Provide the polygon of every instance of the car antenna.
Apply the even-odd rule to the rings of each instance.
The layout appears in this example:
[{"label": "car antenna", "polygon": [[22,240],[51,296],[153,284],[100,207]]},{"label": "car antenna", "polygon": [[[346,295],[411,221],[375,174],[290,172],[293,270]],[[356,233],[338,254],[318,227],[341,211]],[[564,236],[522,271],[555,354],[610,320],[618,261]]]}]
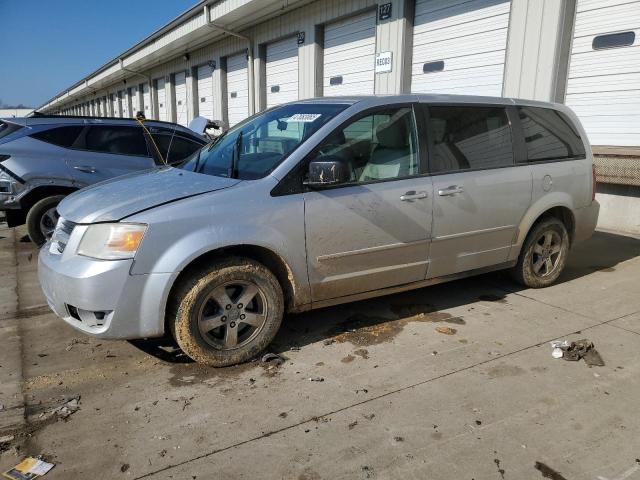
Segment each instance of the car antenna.
[{"label": "car antenna", "polygon": [[167,160],[164,158],[151,133],[144,124],[146,118],[142,111],[137,111],[135,118],[136,120],[147,134],[151,140],[152,143],[159,157],[164,164],[167,165]]}]

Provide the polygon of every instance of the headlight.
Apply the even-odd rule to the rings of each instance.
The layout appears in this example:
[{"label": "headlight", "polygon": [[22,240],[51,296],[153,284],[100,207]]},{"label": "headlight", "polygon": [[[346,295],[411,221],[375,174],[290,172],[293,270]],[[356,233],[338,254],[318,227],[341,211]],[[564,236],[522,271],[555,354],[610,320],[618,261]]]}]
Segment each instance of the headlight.
[{"label": "headlight", "polygon": [[105,260],[115,260],[133,258],[142,240],[148,225],[136,224],[114,223],[112,224],[100,224],[90,225],[85,232],[80,242],[78,249],[78,254],[89,257]]}]

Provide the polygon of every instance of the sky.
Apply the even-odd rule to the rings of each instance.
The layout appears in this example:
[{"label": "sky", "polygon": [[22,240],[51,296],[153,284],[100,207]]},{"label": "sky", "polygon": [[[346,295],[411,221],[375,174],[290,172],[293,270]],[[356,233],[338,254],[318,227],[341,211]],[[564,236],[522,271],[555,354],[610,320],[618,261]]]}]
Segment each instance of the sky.
[{"label": "sky", "polygon": [[195,4],[197,0],[7,0],[0,0],[0,103],[14,106],[21,103],[28,106],[37,107],[149,35]]}]

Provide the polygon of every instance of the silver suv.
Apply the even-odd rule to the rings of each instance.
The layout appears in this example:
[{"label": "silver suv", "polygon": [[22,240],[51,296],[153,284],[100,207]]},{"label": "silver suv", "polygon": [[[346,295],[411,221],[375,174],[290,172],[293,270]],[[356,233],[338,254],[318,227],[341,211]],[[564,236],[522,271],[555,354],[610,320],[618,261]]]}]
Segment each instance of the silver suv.
[{"label": "silver suv", "polygon": [[265,349],[277,333],[285,312],[297,312],[420,287],[498,269],[510,269],[517,281],[531,288],[550,286],[563,271],[571,245],[591,236],[598,216],[591,150],[576,115],[562,105],[499,98],[411,95],[404,96],[313,99],[279,106],[253,116],[221,136],[175,168],[168,167],[115,180],[72,194],[59,205],[61,217],[52,240],[39,253],[39,278],[51,308],[71,326],[99,338],[131,339],[171,334],[185,353],[196,361],[219,367],[246,361]]},{"label": "silver suv", "polygon": [[179,162],[207,143],[203,137],[182,126],[158,121],[145,121],[146,130],[134,119],[47,116],[39,115],[35,117],[0,119],[0,211],[4,211],[10,227],[27,223],[29,237],[40,246],[51,236],[57,221],[56,207],[63,197],[85,186],[126,173],[151,168],[166,160],[172,163]]}]

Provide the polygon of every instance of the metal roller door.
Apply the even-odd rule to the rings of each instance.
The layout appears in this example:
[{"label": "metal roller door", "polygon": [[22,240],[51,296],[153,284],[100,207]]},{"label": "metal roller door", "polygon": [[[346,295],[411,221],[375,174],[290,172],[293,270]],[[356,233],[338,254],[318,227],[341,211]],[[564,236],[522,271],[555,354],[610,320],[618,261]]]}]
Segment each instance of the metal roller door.
[{"label": "metal roller door", "polygon": [[139,87],[135,86],[130,88],[130,92],[132,111],[132,116],[135,116],[141,109],[140,110],[140,105],[138,92],[138,88]]},{"label": "metal roller door", "polygon": [[213,120],[213,92],[212,69],[210,65],[202,65],[197,68],[197,85],[198,99],[199,115],[208,119]]},{"label": "metal roller door", "polygon": [[565,102],[580,117],[592,145],[609,146],[640,146],[640,1],[602,0],[578,0]]},{"label": "metal roller door", "polygon": [[505,60],[511,1],[505,0],[416,0],[413,38],[412,79],[411,89],[413,93],[426,92],[497,96],[502,96]]},{"label": "metal roller door", "polygon": [[227,90],[228,120],[230,126],[234,125],[249,116],[248,89],[247,58],[245,53],[227,57]]},{"label": "metal roller door", "polygon": [[266,45],[266,104],[267,108],[280,104],[297,100],[298,98],[298,50],[297,37],[292,37]]},{"label": "metal roller door", "polygon": [[176,122],[187,127],[189,114],[187,102],[186,77],[186,72],[179,72],[174,75],[175,85],[175,90]]},{"label": "metal roller door", "polygon": [[371,11],[326,25],[324,32],[323,89],[324,96],[345,95],[362,95],[374,93],[375,83],[374,65],[375,59],[376,17],[376,11]]},{"label": "metal roller door", "polygon": [[158,119],[164,121],[168,121],[168,114],[166,96],[165,81],[164,77],[156,79],[157,98],[158,106]]},{"label": "metal roller door", "polygon": [[143,93],[142,97],[143,103],[142,108],[143,106],[143,112],[146,118],[151,118],[151,96],[150,92],[149,83],[143,83],[142,88]]}]

